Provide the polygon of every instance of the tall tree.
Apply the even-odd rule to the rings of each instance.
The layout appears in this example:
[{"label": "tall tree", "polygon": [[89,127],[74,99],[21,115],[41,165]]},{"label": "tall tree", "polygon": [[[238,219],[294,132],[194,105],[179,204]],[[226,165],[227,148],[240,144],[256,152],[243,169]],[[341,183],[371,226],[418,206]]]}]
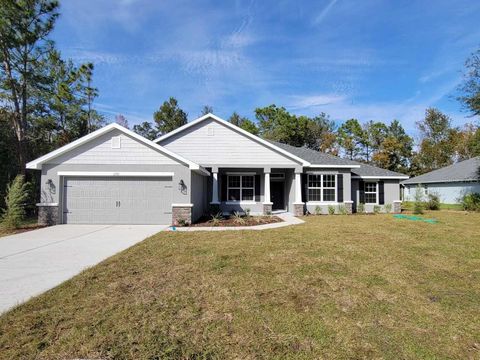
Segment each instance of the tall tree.
[{"label": "tall tree", "polygon": [[11,123],[15,133],[19,171],[23,173],[28,156],[27,147],[27,132],[31,115],[33,110],[32,103],[32,97],[39,92],[43,92],[48,80],[41,73],[42,64],[52,49],[54,44],[48,38],[58,16],[58,2],[51,0],[32,0],[28,1],[14,0],[0,0],[0,59],[2,64],[0,72],[0,98],[11,114]]},{"label": "tall tree", "polygon": [[169,100],[164,102],[160,107],[158,111],[155,111],[153,116],[156,124],[157,129],[160,134],[164,134],[174,130],[179,127],[185,125],[187,122],[187,115],[178,105],[178,101],[174,97],[170,97]]},{"label": "tall tree", "polygon": [[433,170],[449,165],[453,162],[455,153],[458,129],[451,127],[451,118],[434,108],[428,108],[425,113],[425,119],[416,123],[420,133],[420,143],[417,162],[421,167],[424,173]]},{"label": "tall tree", "polygon": [[337,134],[338,136],[338,141],[344,152],[347,157],[352,160],[357,159],[361,152],[361,146],[364,135],[362,127],[357,119],[349,119],[339,127]]},{"label": "tall tree", "polygon": [[138,134],[152,141],[158,138],[158,132],[150,122],[145,121],[146,122],[136,125],[133,126],[133,131]]},{"label": "tall tree", "polygon": [[305,142],[307,147],[311,148],[318,151],[335,154],[336,156],[338,153],[336,132],[336,125],[335,121],[331,120],[328,114],[322,112],[318,115],[308,120],[308,125]]},{"label": "tall tree", "polygon": [[256,135],[258,134],[259,130],[255,123],[248,119],[248,118],[240,116],[238,113],[234,112],[230,117],[228,120],[231,123],[243,129],[244,130]]},{"label": "tall tree", "polygon": [[465,69],[464,80],[459,88],[461,95],[457,98],[472,115],[480,116],[480,49],[479,49],[471,55],[465,62]]},{"label": "tall tree", "polygon": [[203,116],[209,114],[209,113],[213,113],[213,107],[209,105],[204,105],[201,112],[200,116]]},{"label": "tall tree", "polygon": [[129,129],[129,126],[128,121],[125,116],[121,114],[117,114],[115,117],[115,122],[120,125],[128,129]]}]

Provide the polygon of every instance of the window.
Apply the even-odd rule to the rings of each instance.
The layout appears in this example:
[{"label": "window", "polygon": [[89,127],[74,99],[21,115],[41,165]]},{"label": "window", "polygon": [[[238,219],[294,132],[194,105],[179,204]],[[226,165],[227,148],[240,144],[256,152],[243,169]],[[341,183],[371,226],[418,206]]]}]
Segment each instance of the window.
[{"label": "window", "polygon": [[365,203],[368,204],[376,204],[377,202],[377,183],[375,182],[366,182],[365,185]]},{"label": "window", "polygon": [[337,176],[334,174],[308,174],[308,201],[319,202],[336,202],[336,180]]},{"label": "window", "polygon": [[254,201],[254,190],[255,186],[254,175],[228,175],[227,184],[227,201]]},{"label": "window", "polygon": [[425,195],[428,195],[428,186],[426,185],[424,185],[424,191]]}]

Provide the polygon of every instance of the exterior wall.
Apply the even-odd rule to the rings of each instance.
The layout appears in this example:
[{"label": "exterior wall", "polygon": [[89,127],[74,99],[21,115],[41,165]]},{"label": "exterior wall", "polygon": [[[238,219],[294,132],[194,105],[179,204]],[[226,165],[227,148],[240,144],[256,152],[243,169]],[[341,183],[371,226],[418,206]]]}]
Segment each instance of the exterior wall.
[{"label": "exterior wall", "polygon": [[206,120],[166,139],[158,144],[188,159],[204,166],[214,166],[245,165],[254,166],[256,165],[278,167],[299,165],[297,162],[282,154],[266,147],[262,144],[226,126],[221,124],[214,120]]},{"label": "exterior wall", "polygon": [[[117,172],[126,171],[133,172],[137,171],[154,172],[174,172],[172,193],[172,203],[187,204],[191,203],[191,195],[193,190],[191,186],[191,171],[188,167],[179,164],[175,165],[137,165],[89,164],[44,164],[42,168],[41,183],[41,198],[40,202],[49,204],[58,203],[58,213],[63,215],[63,205],[61,199],[63,199],[63,184],[62,177],[58,175],[58,171],[110,171]],[[186,186],[186,190],[180,190],[178,185],[182,179]],[[52,183],[47,183],[50,179]],[[61,215],[59,221],[61,223]]]},{"label": "exterior wall", "polygon": [[[429,183],[422,185],[423,193],[425,197],[425,190],[424,186],[427,186],[428,193],[434,193],[439,195],[441,203],[450,204],[455,204],[459,203],[459,199],[463,197],[465,194],[472,193],[480,193],[480,182],[453,182],[451,183]],[[404,192],[404,199],[407,201],[414,201],[415,193],[417,184],[406,184]]]},{"label": "exterior wall", "polygon": [[[324,174],[343,174],[343,198],[344,202],[338,203],[337,202],[327,203],[316,202],[306,201],[305,205],[306,209],[309,213],[315,214],[318,206],[323,214],[328,214],[328,210],[329,206],[334,206],[337,213],[339,206],[345,206],[345,202],[351,200],[351,169],[346,169],[328,168],[322,169],[308,168],[303,172],[307,173]],[[302,192],[306,190],[302,187]],[[305,199],[307,199],[307,195],[305,195]]]},{"label": "exterior wall", "polygon": [[[175,160],[146,145],[116,129],[115,129],[62,155],[51,160],[49,164],[127,164],[131,165],[144,164],[169,165],[179,165],[178,161]],[[120,136],[120,148],[116,149],[112,147],[112,137]]]},{"label": "exterior wall", "polygon": [[192,214],[192,221],[194,222],[204,214],[205,214],[208,208],[207,187],[207,177],[200,175],[196,173],[192,172],[191,187],[191,201],[193,205]]},{"label": "exterior wall", "polygon": [[[384,204],[391,204],[393,213],[394,201],[400,200],[400,184],[399,180],[386,179],[382,180],[384,183]],[[360,191],[359,187],[360,179],[352,179],[351,191],[353,196],[352,200],[354,201],[353,208],[353,212],[357,211],[358,204],[360,201]],[[375,204],[365,204],[365,212],[373,212]],[[381,211],[385,211],[385,205],[380,205]],[[377,201],[378,203],[378,196]]]}]

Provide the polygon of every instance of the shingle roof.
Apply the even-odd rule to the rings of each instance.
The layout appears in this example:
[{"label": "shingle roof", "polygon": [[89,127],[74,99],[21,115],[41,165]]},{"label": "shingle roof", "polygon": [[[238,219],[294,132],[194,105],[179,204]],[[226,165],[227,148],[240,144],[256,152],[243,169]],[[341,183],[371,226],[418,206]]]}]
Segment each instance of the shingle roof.
[{"label": "shingle roof", "polygon": [[465,181],[480,181],[480,156],[459,162],[449,166],[406,180],[401,183],[405,184],[434,183],[435,183]]},{"label": "shingle roof", "polygon": [[352,169],[352,175],[363,176],[379,176],[377,177],[405,176],[405,174],[395,172],[370,165],[355,161],[324,153],[304,147],[297,147],[269,140],[268,141],[277,146],[309,162],[313,165],[336,165],[334,166],[344,165],[347,167],[353,165],[358,165],[361,167]]}]

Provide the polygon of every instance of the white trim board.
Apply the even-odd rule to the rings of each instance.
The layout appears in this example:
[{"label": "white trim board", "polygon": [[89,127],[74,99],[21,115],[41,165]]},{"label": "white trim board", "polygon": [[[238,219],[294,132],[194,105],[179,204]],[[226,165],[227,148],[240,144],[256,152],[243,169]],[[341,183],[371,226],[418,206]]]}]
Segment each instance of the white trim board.
[{"label": "white trim board", "polygon": [[304,166],[310,166],[311,164],[303,159],[285,150],[280,148],[269,142],[261,138],[246,131],[241,128],[226,121],[215,115],[209,113],[188,123],[168,133],[163,135],[155,140],[153,141],[156,143],[160,142],[199,123],[208,119],[211,119],[221,124],[234,130],[251,139],[260,143],[265,146],[278,152],[298,162]]},{"label": "white trim board", "polygon": [[122,126],[115,123],[112,123],[68,144],[42,156],[26,164],[26,169],[41,169],[41,165],[88,142],[114,129],[116,129],[131,137],[180,162],[188,166],[192,170],[197,170],[208,176],[210,174],[199,165],[176,154],[152,141],[145,138]]},{"label": "white trim board", "polygon": [[358,165],[331,165],[315,164],[311,164],[307,167],[312,168],[359,168],[362,166]]},{"label": "white trim board", "polygon": [[66,176],[89,177],[173,177],[175,173],[171,172],[105,172],[83,171],[59,171],[57,176]]},{"label": "white trim board", "polygon": [[377,180],[388,179],[407,179],[410,177],[405,175],[406,176],[353,176],[350,178],[355,179],[368,179],[372,180],[379,179]]}]

